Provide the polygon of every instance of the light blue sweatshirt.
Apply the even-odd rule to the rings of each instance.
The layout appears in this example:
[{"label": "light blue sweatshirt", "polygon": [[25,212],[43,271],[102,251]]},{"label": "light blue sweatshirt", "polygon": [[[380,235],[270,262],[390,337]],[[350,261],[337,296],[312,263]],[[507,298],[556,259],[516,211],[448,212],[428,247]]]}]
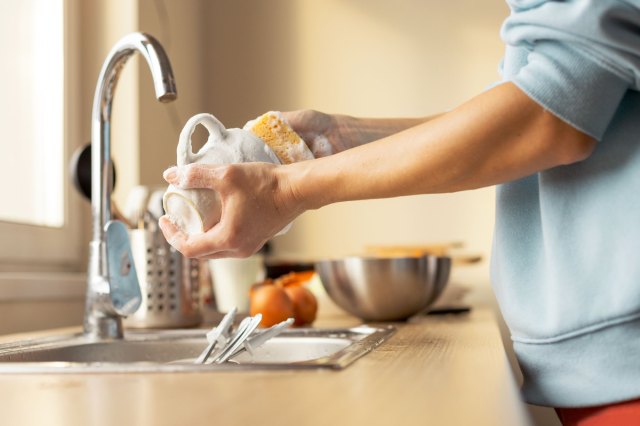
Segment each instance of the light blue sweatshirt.
[{"label": "light blue sweatshirt", "polygon": [[586,161],[555,168],[500,186],[497,192],[497,212],[492,270],[494,288],[505,319],[511,330],[515,350],[525,377],[523,392],[528,402],[559,407],[595,405],[640,398],[640,91],[640,0],[510,0],[511,12],[502,29],[502,36],[507,46],[502,67],[503,79],[514,83],[545,108],[578,129],[598,139],[595,151]]}]

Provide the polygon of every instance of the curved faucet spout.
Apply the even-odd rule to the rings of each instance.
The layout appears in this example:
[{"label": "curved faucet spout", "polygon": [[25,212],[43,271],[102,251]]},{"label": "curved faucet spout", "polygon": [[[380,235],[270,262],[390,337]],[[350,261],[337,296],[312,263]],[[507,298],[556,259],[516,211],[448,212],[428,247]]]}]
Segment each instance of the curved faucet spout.
[{"label": "curved faucet spout", "polygon": [[157,99],[162,102],[168,102],[176,99],[177,94],[174,76],[168,57],[159,42],[151,36],[143,33],[132,33],[119,40],[110,51],[104,63],[99,76],[94,97],[92,115],[92,200],[93,222],[93,240],[103,240],[105,224],[111,219],[111,185],[109,173],[111,159],[110,155],[111,115],[113,98],[120,73],[127,60],[136,52],[140,53],[146,60],[151,72]]},{"label": "curved faucet spout", "polygon": [[114,303],[114,296],[119,299],[126,296],[116,278],[110,276],[107,258],[111,253],[107,246],[110,235],[118,235],[117,241],[127,240],[124,244],[128,247],[128,238],[115,228],[107,236],[107,227],[111,220],[111,117],[113,97],[120,73],[128,58],[137,52],[144,57],[148,65],[153,79],[156,96],[160,102],[168,102],[176,99],[177,94],[174,76],[168,57],[159,42],[151,36],[143,33],[132,33],[119,40],[109,52],[100,72],[93,101],[91,138],[92,168],[92,205],[93,225],[92,240],[90,247],[86,308],[84,326],[86,333],[98,338],[115,338],[122,337],[122,324],[120,316],[130,314],[132,303]]}]

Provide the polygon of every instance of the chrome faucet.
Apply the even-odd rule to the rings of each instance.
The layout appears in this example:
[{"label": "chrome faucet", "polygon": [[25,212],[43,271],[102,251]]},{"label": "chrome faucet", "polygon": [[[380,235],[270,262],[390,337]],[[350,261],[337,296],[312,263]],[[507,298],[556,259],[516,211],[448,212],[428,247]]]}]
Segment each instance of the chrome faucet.
[{"label": "chrome faucet", "polygon": [[131,33],[118,41],[110,51],[100,71],[93,102],[91,140],[92,213],[93,219],[92,239],[90,246],[84,325],[85,334],[96,339],[107,339],[122,338],[123,334],[121,317],[130,315],[137,310],[141,302],[141,295],[129,242],[128,233],[124,224],[111,218],[111,194],[112,190],[111,163],[111,121],[112,103],[116,85],[121,71],[128,58],[137,52],[145,58],[152,75],[157,99],[161,102],[168,102],[176,99],[177,93],[172,69],[165,51],[156,39],[144,33]]}]

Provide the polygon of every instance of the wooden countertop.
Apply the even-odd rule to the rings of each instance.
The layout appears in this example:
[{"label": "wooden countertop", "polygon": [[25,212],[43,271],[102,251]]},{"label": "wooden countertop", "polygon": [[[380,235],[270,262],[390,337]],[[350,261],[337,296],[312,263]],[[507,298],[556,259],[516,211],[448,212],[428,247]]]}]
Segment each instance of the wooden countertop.
[{"label": "wooden countertop", "polygon": [[[381,346],[342,371],[288,371],[137,374],[59,375],[0,375],[0,425],[136,425],[140,426],[177,425],[427,425],[529,425],[530,421],[508,364],[496,321],[490,308],[481,306],[464,315],[422,316],[398,325],[398,332]],[[351,326],[358,323],[354,318],[341,316],[320,321],[319,326]]]}]

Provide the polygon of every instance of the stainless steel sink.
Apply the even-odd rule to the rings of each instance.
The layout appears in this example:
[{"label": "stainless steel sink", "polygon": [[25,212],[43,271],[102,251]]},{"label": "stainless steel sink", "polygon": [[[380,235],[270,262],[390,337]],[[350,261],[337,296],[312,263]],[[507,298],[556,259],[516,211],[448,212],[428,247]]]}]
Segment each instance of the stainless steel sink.
[{"label": "stainless steel sink", "polygon": [[244,351],[225,364],[193,364],[194,360],[207,345],[205,334],[207,330],[199,329],[143,331],[128,331],[123,340],[94,341],[81,334],[70,334],[4,344],[0,345],[0,373],[37,373],[156,372],[196,372],[224,370],[278,369],[298,369],[319,368],[342,369],[369,352],[386,340],[396,330],[391,326],[374,327],[365,325],[346,329],[289,329],[267,342],[251,355]]}]

